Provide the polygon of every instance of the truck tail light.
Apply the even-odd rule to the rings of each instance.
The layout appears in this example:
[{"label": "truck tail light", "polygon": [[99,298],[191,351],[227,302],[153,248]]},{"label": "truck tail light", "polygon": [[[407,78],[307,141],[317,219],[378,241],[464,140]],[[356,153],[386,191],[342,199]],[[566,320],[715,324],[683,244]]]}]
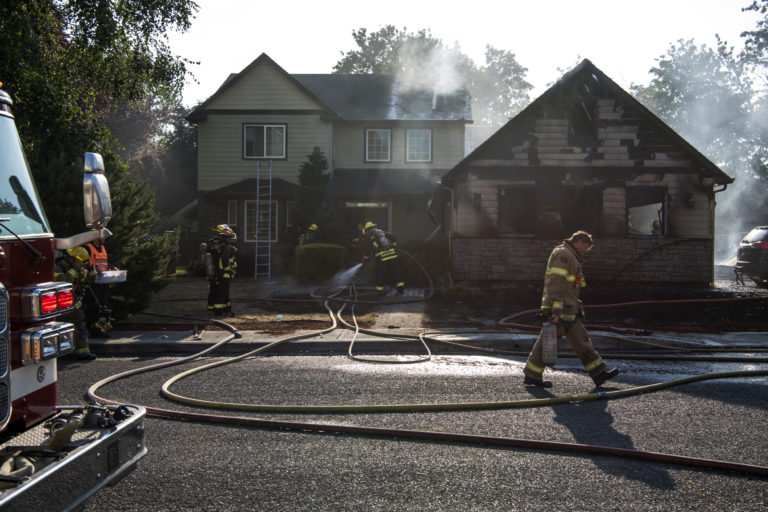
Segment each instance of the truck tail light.
[{"label": "truck tail light", "polygon": [[51,318],[55,316],[69,311],[73,308],[74,298],[72,284],[66,282],[62,283],[51,282],[22,288],[20,296],[21,300],[21,319],[27,321],[37,321]]},{"label": "truck tail light", "polygon": [[43,315],[53,314],[58,308],[57,293],[54,291],[46,293],[40,295],[40,310]]},{"label": "truck tail light", "polygon": [[72,288],[61,290],[57,293],[57,298],[58,308],[61,310],[66,310],[73,307],[74,303],[74,293]]},{"label": "truck tail light", "polygon": [[762,241],[757,243],[756,243],[754,247],[758,249],[761,249],[768,250],[768,241]]},{"label": "truck tail light", "polygon": [[74,327],[71,323],[57,322],[50,322],[41,326],[21,332],[21,359],[23,365],[38,364],[45,360],[64,355],[74,351]]}]

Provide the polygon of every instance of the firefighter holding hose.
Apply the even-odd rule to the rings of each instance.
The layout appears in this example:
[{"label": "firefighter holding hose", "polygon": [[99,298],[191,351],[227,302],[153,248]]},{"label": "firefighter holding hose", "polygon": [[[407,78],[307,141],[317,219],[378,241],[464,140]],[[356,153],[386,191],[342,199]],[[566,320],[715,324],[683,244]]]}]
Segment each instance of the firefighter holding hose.
[{"label": "firefighter holding hose", "polygon": [[385,285],[393,286],[400,293],[404,293],[405,285],[401,261],[396,251],[396,240],[393,235],[380,229],[373,222],[367,221],[362,230],[363,238],[362,242],[363,256],[363,262],[374,257],[375,267],[376,290],[385,290]]},{"label": "firefighter holding hose", "polygon": [[[586,285],[582,271],[583,256],[593,247],[593,237],[585,231],[577,231],[555,248],[549,256],[545,276],[541,307],[539,319],[557,324],[557,339],[565,335],[577,356],[598,387],[619,374],[619,368],[608,369],[606,364],[595,349],[583,324],[584,312],[579,296],[581,291]],[[542,380],[545,367],[542,357],[542,336],[540,334],[529,355],[524,371],[524,384],[548,388],[552,386],[551,381]]]}]

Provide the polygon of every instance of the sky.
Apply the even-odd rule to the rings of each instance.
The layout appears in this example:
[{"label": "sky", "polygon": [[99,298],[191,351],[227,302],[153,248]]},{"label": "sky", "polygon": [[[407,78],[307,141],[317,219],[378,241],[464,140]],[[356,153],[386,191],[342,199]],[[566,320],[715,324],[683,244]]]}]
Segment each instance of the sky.
[{"label": "sky", "polygon": [[455,43],[478,65],[483,65],[486,45],[514,53],[519,64],[527,68],[527,79],[533,86],[532,100],[582,59],[587,58],[626,90],[632,83],[647,84],[650,79],[648,71],[673,43],[681,39],[692,39],[698,44],[716,45],[715,33],[737,49],[742,46],[741,31],[753,29],[759,16],[752,12],[741,11],[751,0],[556,0],[499,1],[476,0],[464,5],[454,2],[426,0],[388,0],[384,2],[333,0],[321,1],[195,0],[200,7],[188,33],[170,35],[171,48],[179,56],[199,63],[190,67],[197,82],[188,80],[184,93],[184,105],[191,106],[213,94],[230,73],[240,72],[262,53],[266,53],[289,74],[330,73],[344,52],[357,49],[351,33],[363,27],[372,33],[389,24],[412,33],[425,28],[450,47]]}]

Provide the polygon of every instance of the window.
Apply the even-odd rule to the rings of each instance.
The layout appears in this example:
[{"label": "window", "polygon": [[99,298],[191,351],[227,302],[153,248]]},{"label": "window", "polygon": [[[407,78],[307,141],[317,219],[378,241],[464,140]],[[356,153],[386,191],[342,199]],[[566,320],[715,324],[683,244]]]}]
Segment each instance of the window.
[{"label": "window", "polygon": [[244,126],[244,158],[285,158],[286,154],[285,147],[285,143],[286,125],[255,125],[249,124]]},{"label": "window", "polygon": [[[273,200],[268,203],[264,201],[259,202],[250,200],[252,201],[245,201],[245,220],[244,237],[246,242],[266,241],[277,242],[278,224],[278,200]],[[268,238],[267,225],[271,234]]]},{"label": "window", "polygon": [[237,226],[237,200],[231,200],[227,202],[227,224],[231,226]]},{"label": "window", "polygon": [[644,236],[661,237],[666,234],[666,210],[667,196],[665,187],[653,187],[640,186],[626,188],[627,219],[628,235],[633,236]]},{"label": "window", "polygon": [[536,189],[533,185],[524,187],[501,189],[499,193],[498,227],[500,235],[515,236],[531,236],[535,233],[536,217]]},{"label": "window", "polygon": [[366,129],[366,153],[365,160],[371,162],[387,162],[391,160],[390,149],[391,131],[388,129]]},{"label": "window", "polygon": [[406,162],[431,162],[431,137],[432,133],[430,129],[407,129],[406,134],[407,143]]}]

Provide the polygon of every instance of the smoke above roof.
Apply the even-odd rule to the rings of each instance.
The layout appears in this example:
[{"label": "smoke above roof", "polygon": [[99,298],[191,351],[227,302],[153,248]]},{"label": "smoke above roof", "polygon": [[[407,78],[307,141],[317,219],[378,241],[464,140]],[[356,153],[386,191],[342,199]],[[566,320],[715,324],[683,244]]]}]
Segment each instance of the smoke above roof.
[{"label": "smoke above roof", "polygon": [[423,45],[406,41],[400,51],[401,68],[396,77],[402,92],[409,92],[413,90],[425,90],[432,91],[436,94],[448,95],[456,92],[465,86],[465,78],[460,71],[459,53],[439,45],[425,52]]}]

